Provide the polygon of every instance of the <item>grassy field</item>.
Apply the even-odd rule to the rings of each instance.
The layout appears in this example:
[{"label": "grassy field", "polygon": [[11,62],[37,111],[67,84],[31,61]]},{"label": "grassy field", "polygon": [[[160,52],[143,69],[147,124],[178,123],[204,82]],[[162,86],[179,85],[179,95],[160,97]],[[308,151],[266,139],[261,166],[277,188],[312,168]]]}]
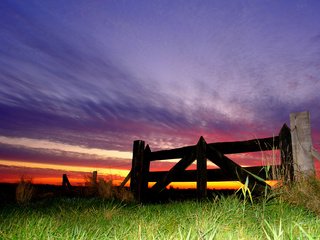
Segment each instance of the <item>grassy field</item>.
[{"label": "grassy field", "polygon": [[103,200],[99,198],[56,198],[43,200],[25,205],[11,204],[0,209],[0,239],[320,239],[320,218],[313,213],[300,207],[295,207],[277,199],[266,202],[262,201],[252,204],[235,196],[228,196],[200,202],[195,201],[175,202],[160,204],[125,204],[118,201]]}]

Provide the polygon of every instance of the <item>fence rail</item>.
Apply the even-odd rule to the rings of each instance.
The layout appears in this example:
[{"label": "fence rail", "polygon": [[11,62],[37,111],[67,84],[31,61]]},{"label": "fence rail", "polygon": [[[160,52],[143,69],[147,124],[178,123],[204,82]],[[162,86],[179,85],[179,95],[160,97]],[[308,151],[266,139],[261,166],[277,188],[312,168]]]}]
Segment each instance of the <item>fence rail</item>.
[{"label": "fence rail", "polygon": [[[259,166],[256,166],[252,167],[242,167],[246,170],[261,178],[265,178],[267,180],[274,180],[275,178],[276,177],[271,168],[266,168]],[[231,177],[225,174],[219,169],[207,169],[207,180],[208,182],[223,181],[232,181],[235,180]],[[172,176],[171,181],[174,182],[195,182],[197,181],[196,174],[196,170],[188,170],[183,172],[183,174],[179,175]],[[154,172],[149,172],[148,181],[151,182],[157,182],[165,177],[168,172],[169,171],[152,171]],[[282,165],[272,165],[275,167],[279,167]]]},{"label": "fence rail", "polygon": [[[274,137],[255,139],[246,141],[226,142],[222,142],[212,143],[206,144],[210,147],[214,147],[217,150],[224,154],[244,153],[249,152],[256,152],[277,149],[279,145],[279,135]],[[170,159],[175,159],[182,158],[185,154],[189,154],[190,152],[195,150],[196,144],[192,146],[183,147],[174,149],[151,152],[148,157],[149,161],[154,161]]]}]

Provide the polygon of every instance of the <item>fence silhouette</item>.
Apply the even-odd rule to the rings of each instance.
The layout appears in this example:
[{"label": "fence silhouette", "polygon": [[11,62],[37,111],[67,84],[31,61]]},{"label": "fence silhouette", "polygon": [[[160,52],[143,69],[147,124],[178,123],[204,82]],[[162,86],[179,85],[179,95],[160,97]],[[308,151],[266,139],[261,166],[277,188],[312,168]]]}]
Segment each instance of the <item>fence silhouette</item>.
[{"label": "fence silhouette", "polygon": [[[264,190],[270,186],[264,180],[275,180],[276,176],[273,173],[272,169],[276,168],[282,175],[286,181],[292,181],[294,176],[291,137],[290,129],[284,124],[278,135],[273,137],[233,142],[226,142],[206,143],[205,139],[201,137],[196,145],[182,147],[169,150],[155,151],[151,151],[150,147],[141,140],[134,141],[133,146],[132,168],[129,174],[123,182],[122,186],[130,179],[130,188],[138,202],[146,201],[151,195],[154,196],[160,193],[172,182],[197,182],[197,196],[199,199],[207,197],[207,181],[239,181],[244,184],[247,178],[249,181],[249,188],[258,191]],[[267,166],[242,167],[234,161],[224,155],[229,154],[268,151],[270,150],[280,150],[281,159],[281,163],[277,165]],[[180,159],[169,171],[150,171],[150,163],[153,161],[159,161],[169,159]],[[219,169],[207,169],[207,159],[219,167]],[[195,161],[197,161],[196,170],[185,170]],[[156,182],[151,188],[148,188],[148,182]]]}]

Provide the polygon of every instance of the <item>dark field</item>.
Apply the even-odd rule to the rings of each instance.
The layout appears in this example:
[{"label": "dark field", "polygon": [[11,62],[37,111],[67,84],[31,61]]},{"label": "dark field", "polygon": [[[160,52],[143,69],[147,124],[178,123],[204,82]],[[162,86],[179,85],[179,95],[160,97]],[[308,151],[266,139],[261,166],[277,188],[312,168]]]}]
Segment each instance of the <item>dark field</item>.
[{"label": "dark field", "polygon": [[[33,189],[33,195],[31,201],[34,202],[45,199],[66,197],[75,198],[84,198],[93,197],[98,195],[91,187],[85,186],[74,186],[70,189],[67,189],[61,186],[56,185],[38,184],[32,185]],[[196,189],[167,189],[160,194],[155,196],[151,192],[147,201],[148,203],[153,202],[157,203],[160,202],[176,201],[187,200],[196,200]],[[4,183],[0,183],[0,204],[16,203],[16,189],[19,184]],[[208,190],[208,198],[215,198],[221,196],[228,196],[233,194],[236,192],[233,190]],[[112,187],[116,190],[119,189],[116,187]],[[126,188],[127,192],[130,190]]]}]

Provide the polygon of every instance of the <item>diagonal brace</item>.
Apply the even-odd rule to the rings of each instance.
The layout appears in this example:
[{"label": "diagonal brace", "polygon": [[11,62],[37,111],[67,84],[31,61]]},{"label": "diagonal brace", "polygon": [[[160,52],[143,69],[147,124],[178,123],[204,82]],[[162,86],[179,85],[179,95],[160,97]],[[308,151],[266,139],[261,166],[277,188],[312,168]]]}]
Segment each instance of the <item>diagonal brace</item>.
[{"label": "diagonal brace", "polygon": [[270,187],[265,181],[265,180],[250,172],[239,165],[224,155],[213,147],[209,145],[207,145],[207,156],[209,160],[215,164],[220,167],[221,170],[236,181],[240,181],[241,183],[245,184],[246,179],[248,178],[249,182],[249,187],[250,189],[254,189],[255,185],[257,184],[265,188],[259,188],[259,190],[262,190],[266,188],[270,188]]},{"label": "diagonal brace", "polygon": [[188,154],[186,155],[177,163],[168,171],[164,178],[163,178],[154,185],[151,189],[151,190],[156,192],[160,192],[165,189],[166,186],[172,181],[172,177],[180,174],[184,172],[184,171],[195,159],[196,158],[195,153],[195,149],[191,149],[193,150]]}]

